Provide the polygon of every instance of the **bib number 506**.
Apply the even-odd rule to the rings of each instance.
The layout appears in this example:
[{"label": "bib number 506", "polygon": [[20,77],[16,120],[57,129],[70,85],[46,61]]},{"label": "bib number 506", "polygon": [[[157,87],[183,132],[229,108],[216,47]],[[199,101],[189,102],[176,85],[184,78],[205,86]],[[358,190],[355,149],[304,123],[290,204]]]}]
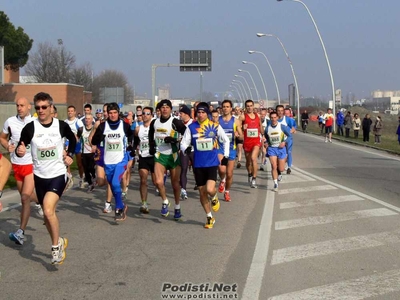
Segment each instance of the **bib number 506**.
[{"label": "bib number 506", "polygon": [[53,150],[47,150],[45,151],[41,151],[40,153],[40,157],[43,158],[50,158],[55,156],[55,151]]}]

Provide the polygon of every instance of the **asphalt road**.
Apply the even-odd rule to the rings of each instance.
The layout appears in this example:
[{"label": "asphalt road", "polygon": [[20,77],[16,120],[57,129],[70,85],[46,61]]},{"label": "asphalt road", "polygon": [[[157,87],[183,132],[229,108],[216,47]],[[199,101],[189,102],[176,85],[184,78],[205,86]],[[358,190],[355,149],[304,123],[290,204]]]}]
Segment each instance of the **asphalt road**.
[{"label": "asphalt road", "polygon": [[[64,265],[54,266],[50,264],[50,239],[41,219],[33,211],[26,232],[26,243],[21,247],[8,240],[8,233],[16,230],[19,222],[19,207],[8,209],[19,201],[14,191],[4,193],[2,200],[6,210],[0,213],[0,299],[175,299],[219,299],[312,299],[400,299],[400,257],[400,217],[400,159],[382,152],[337,142],[325,144],[321,137],[299,133],[295,136],[294,155],[294,168],[291,175],[285,175],[277,193],[271,191],[271,180],[269,172],[258,172],[259,189],[249,189],[247,182],[247,174],[243,167],[235,170],[234,184],[231,190],[232,203],[221,202],[221,210],[215,214],[216,224],[212,230],[204,229],[205,216],[198,199],[198,192],[193,190],[193,175],[189,175],[189,199],[181,202],[183,219],[179,222],[160,216],[161,201],[151,186],[149,199],[151,212],[148,216],[139,214],[139,198],[137,173],[133,174],[128,197],[128,219],[116,226],[112,215],[102,213],[105,190],[97,189],[91,194],[77,188],[67,192],[58,205],[61,233],[70,240]],[[171,189],[168,183],[167,188],[171,198]],[[208,290],[201,294],[196,289]]]}]

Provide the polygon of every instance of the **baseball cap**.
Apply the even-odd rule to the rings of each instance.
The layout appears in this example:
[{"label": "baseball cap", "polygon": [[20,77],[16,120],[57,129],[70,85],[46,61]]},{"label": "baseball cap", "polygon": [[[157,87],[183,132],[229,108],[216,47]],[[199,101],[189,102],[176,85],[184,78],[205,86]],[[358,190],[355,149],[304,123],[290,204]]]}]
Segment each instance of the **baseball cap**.
[{"label": "baseball cap", "polygon": [[98,113],[102,113],[102,109],[97,109],[96,111],[96,115]]}]

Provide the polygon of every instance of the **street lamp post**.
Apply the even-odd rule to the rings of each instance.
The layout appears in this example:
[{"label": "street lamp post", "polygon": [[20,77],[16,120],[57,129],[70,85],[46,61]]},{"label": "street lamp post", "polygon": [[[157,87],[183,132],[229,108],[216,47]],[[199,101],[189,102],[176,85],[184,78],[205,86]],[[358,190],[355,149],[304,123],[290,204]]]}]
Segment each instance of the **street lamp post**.
[{"label": "street lamp post", "polygon": [[[329,72],[330,76],[332,90],[333,110],[333,115],[336,116],[336,107],[335,91],[333,75],[332,73],[330,64],[326,49],[320,33],[317,25],[310,11],[305,3],[300,0],[287,0],[285,1],[290,1],[297,2],[303,5],[303,6],[307,11],[313,23],[320,40],[324,53]],[[335,132],[335,123],[337,122],[333,122],[333,129]],[[276,0],[280,2],[284,0]]]},{"label": "street lamp post", "polygon": [[237,74],[233,76],[240,78],[239,77],[243,79],[244,79],[245,82],[248,88],[251,99],[253,99],[253,96],[249,85],[247,80],[244,76],[238,75]]},{"label": "street lamp post", "polygon": [[243,98],[248,98],[248,95],[244,86],[242,82],[238,80],[232,80],[232,84],[237,85],[243,96]]},{"label": "street lamp post", "polygon": [[[264,89],[266,102],[268,103],[268,96],[265,85],[263,78],[260,72],[258,67],[255,63],[247,61],[242,61],[243,64],[250,64],[254,65],[257,70],[257,71],[259,75]],[[268,107],[268,104],[267,105]]]},{"label": "street lamp post", "polygon": [[[289,56],[282,42],[279,38],[279,37],[273,34],[271,34],[257,33],[257,37],[265,37],[263,36],[269,37],[273,37],[277,39],[281,46],[286,56],[288,61],[291,68],[292,73],[296,90],[297,98],[297,106],[298,116],[300,113],[300,97],[297,80],[294,70],[293,65]],[[298,125],[300,129],[300,124],[301,122],[299,116],[298,119]]]},{"label": "street lamp post", "polygon": [[232,84],[233,85],[228,86],[230,87],[235,89],[235,90],[231,90],[232,92],[236,90],[236,93],[238,94],[239,98],[240,101],[243,102],[243,100],[242,96],[239,91],[238,87]]},{"label": "street lamp post", "polygon": [[[238,72],[243,72],[247,73],[250,77],[254,86],[254,88],[255,88],[258,99],[259,102],[260,100],[260,98],[258,90],[256,86],[253,78],[250,72],[246,70],[240,69],[238,69]],[[254,100],[253,98],[252,100]]]}]

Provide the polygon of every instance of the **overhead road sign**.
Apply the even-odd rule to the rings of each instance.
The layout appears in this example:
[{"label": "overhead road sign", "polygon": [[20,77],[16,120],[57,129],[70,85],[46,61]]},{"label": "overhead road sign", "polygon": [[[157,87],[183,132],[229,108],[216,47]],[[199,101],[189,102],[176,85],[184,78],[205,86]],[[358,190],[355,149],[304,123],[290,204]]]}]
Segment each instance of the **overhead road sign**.
[{"label": "overhead road sign", "polygon": [[211,50],[180,50],[180,71],[211,71]]}]

